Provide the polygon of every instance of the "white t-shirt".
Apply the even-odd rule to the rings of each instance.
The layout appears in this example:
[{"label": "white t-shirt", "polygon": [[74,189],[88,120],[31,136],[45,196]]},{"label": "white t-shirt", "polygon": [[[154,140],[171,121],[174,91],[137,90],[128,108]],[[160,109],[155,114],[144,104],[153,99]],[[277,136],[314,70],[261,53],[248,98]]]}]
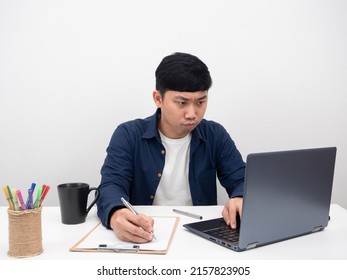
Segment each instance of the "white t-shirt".
[{"label": "white t-shirt", "polygon": [[191,133],[180,139],[172,139],[168,138],[161,133],[160,134],[162,142],[166,150],[165,163],[160,182],[157,189],[153,203],[153,205],[192,205],[191,193],[190,192],[188,176],[189,170],[189,153],[190,149]]}]

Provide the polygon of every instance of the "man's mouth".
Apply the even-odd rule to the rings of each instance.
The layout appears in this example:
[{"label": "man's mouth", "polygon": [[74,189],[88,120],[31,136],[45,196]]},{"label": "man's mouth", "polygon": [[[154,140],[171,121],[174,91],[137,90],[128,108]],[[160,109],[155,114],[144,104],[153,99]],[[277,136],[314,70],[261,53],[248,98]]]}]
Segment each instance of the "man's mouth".
[{"label": "man's mouth", "polygon": [[183,125],[188,128],[192,128],[196,126],[196,123],[187,123]]}]

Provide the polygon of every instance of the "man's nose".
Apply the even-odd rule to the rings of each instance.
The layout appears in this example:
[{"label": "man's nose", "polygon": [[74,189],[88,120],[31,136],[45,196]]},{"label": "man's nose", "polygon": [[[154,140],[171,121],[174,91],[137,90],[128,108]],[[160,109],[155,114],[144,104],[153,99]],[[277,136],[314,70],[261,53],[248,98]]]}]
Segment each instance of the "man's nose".
[{"label": "man's nose", "polygon": [[187,107],[187,108],[185,116],[188,119],[195,119],[197,116],[196,109],[194,105],[192,104],[188,106]]}]

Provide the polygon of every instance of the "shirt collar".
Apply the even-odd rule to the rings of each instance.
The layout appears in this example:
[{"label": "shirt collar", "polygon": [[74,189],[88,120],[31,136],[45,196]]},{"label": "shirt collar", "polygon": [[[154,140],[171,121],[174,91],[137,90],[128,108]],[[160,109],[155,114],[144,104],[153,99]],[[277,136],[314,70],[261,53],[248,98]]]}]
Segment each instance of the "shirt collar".
[{"label": "shirt collar", "polygon": [[158,128],[158,121],[160,117],[161,111],[159,107],[153,115],[147,118],[148,124],[147,128],[142,136],[142,138],[148,139],[155,138],[157,138],[161,143]]}]

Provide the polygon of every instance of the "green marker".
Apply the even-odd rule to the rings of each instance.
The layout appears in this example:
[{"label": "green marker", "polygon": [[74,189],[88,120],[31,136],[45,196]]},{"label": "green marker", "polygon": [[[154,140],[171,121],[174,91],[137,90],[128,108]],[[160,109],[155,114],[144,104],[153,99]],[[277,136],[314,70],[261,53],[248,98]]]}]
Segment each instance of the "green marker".
[{"label": "green marker", "polygon": [[41,196],[42,190],[42,186],[40,186],[37,190],[37,195],[35,203],[34,208],[38,208],[40,203]]},{"label": "green marker", "polygon": [[9,186],[7,185],[8,192],[10,200],[10,202],[12,205],[12,209],[15,210],[15,204],[14,204],[12,192]]}]

